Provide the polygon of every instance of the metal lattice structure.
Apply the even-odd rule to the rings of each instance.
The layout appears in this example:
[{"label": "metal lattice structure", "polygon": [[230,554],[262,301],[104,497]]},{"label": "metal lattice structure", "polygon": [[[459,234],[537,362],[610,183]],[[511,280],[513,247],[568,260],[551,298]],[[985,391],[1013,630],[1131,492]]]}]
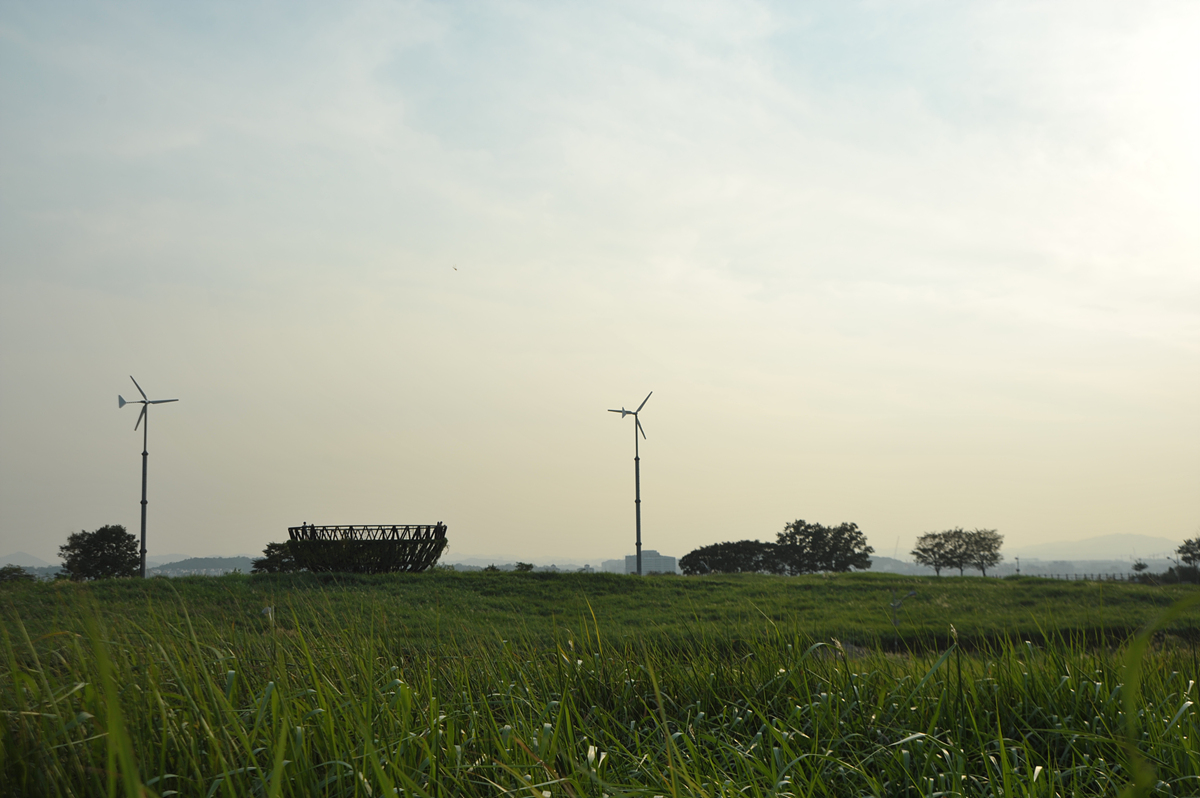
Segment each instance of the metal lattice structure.
[{"label": "metal lattice structure", "polygon": [[290,547],[298,565],[314,572],[384,573],[391,572],[420,572],[432,568],[446,546],[446,526],[440,522],[433,525],[337,525],[289,527]]}]

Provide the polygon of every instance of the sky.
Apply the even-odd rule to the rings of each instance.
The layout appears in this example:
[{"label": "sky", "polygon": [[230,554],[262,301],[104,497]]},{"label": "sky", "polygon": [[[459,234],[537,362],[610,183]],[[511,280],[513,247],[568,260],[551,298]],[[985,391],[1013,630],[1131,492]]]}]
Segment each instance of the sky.
[{"label": "sky", "polygon": [[643,546],[676,556],[719,540],[772,539],[788,522],[857,523],[879,555],[904,557],[918,534],[957,526],[999,529],[1009,549],[1127,532],[1182,540],[1200,534],[1200,13],[1196,3],[717,2],[11,3],[0,5],[0,553],[22,551],[52,561],[69,533],[113,523],[138,531],[142,443],[135,406],[118,409],[117,395],[180,399],[150,411],[149,553],[254,554],[298,524],[445,523],[456,556],[574,562],[621,557],[634,551],[633,421],[605,410],[645,404],[641,450]]}]

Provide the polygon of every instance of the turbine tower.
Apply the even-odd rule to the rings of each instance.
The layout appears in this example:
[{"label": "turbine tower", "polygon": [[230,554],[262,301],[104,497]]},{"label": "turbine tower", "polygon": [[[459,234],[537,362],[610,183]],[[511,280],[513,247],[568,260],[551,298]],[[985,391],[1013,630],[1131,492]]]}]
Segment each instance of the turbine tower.
[{"label": "turbine tower", "polygon": [[135,426],[135,432],[140,424],[143,430],[142,475],[141,520],[140,578],[146,578],[146,519],[147,497],[148,429],[148,407],[153,404],[176,402],[179,399],[150,400],[131,375],[132,380],[143,398],[139,400],[126,400],[119,394],[119,408],[123,408],[127,404],[143,404],[142,408]]},{"label": "turbine tower", "polygon": [[620,413],[622,418],[631,414],[635,420],[635,503],[636,527],[636,568],[638,577],[642,575],[642,554],[640,501],[640,463],[638,435],[640,431],[643,440],[646,436],[638,418],[638,414],[645,405],[652,394],[651,391],[635,411],[628,411],[623,407],[619,410],[610,409],[608,412]]}]

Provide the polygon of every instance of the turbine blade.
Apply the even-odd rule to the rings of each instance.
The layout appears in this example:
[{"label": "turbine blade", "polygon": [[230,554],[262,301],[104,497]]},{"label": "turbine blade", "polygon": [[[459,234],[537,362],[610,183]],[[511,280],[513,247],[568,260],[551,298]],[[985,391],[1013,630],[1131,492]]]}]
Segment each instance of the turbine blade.
[{"label": "turbine blade", "polygon": [[620,413],[624,413],[626,411],[622,410],[609,409],[608,412]]},{"label": "turbine blade", "polygon": [[144,392],[140,387],[140,386],[131,375],[131,380],[133,381],[139,392],[143,397],[144,400],[148,400],[148,398]]},{"label": "turbine blade", "polygon": [[637,429],[641,432],[643,439],[646,439],[646,435],[640,423],[635,414],[635,422]]},{"label": "turbine blade", "polygon": [[135,431],[138,429],[142,421],[145,417],[147,413],[147,405],[143,403],[143,408],[142,408],[137,421],[135,424]]},{"label": "turbine blade", "polygon": [[119,395],[118,397],[119,403],[119,409],[124,407],[127,403],[126,399],[125,401],[123,397],[124,396]]},{"label": "turbine blade", "polygon": [[653,392],[651,391],[639,406],[635,412],[639,412],[643,408]]},{"label": "turbine blade", "polygon": [[150,400],[148,403],[152,404],[167,403],[180,401],[177,399],[169,399],[165,400]]}]

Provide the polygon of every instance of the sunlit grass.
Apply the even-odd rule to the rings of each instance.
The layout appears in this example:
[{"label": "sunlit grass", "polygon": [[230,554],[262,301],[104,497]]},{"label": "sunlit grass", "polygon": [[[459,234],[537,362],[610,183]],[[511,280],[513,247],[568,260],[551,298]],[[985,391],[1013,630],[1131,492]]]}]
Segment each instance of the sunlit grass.
[{"label": "sunlit grass", "polygon": [[[668,634],[624,634],[585,595],[582,613],[564,612],[549,629],[514,616],[504,625],[472,625],[449,591],[472,582],[446,582],[437,637],[427,629],[411,640],[382,587],[369,582],[351,590],[257,582],[254,604],[240,591],[251,582],[208,580],[190,597],[190,584],[53,589],[41,585],[11,593],[4,628],[0,791],[16,795],[299,795],[749,795],[1115,795],[1131,780],[1124,693],[1126,640],[1095,646],[1066,631],[1043,645],[1010,637],[976,638],[973,649],[907,646],[907,654],[812,637],[804,618],[762,612],[752,630],[694,620],[661,619]],[[1195,746],[1196,653],[1189,644],[1149,645],[1136,698],[1136,748],[1152,767],[1160,794],[1200,793],[1200,765]]]}]

